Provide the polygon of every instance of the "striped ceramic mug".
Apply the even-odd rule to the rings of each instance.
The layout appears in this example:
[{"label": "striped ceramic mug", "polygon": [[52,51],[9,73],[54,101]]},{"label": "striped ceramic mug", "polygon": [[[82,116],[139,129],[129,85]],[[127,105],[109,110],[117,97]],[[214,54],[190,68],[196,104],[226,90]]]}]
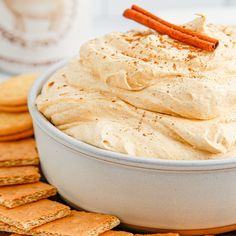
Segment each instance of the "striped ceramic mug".
[{"label": "striped ceramic mug", "polygon": [[76,54],[81,42],[85,40],[89,32],[91,16],[89,13],[89,0],[4,0],[0,0],[0,69],[13,73],[21,73],[31,71],[41,71],[50,65],[70,56]]}]

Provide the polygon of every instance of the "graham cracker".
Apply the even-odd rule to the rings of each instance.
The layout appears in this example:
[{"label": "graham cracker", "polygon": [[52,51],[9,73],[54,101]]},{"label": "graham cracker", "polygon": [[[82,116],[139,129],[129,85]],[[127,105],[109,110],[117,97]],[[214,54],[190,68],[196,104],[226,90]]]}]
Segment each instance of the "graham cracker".
[{"label": "graham cracker", "polygon": [[40,182],[37,183],[27,184],[11,186],[0,187],[0,204],[8,208],[12,208],[43,199],[47,198],[56,194],[56,188],[48,184]]},{"label": "graham cracker", "polygon": [[27,103],[27,96],[30,89],[33,83],[37,77],[35,74],[29,74],[27,75],[22,75],[13,77],[5,81],[0,84],[0,105],[9,106],[19,106],[26,105]]},{"label": "graham cracker", "polygon": [[0,105],[0,111],[5,112],[10,112],[15,113],[24,112],[28,111],[28,109],[27,105],[17,106],[6,106]]},{"label": "graham cracker", "polygon": [[12,234],[9,236],[25,236],[27,235],[17,234]]},{"label": "graham cracker", "polygon": [[[110,230],[98,235],[103,236],[141,236],[181,236],[177,233],[167,233],[149,234],[135,234],[135,235],[131,233],[120,231],[116,231]],[[28,231],[28,232],[20,230],[15,227],[10,226],[2,222],[0,222],[0,231],[10,232],[14,232],[15,233],[10,236],[21,236],[32,235],[36,235],[32,231]],[[57,236],[61,236],[61,234],[40,234],[46,236],[50,235]],[[76,234],[73,236],[82,235],[80,234]],[[213,235],[204,235],[207,236],[215,236]],[[38,233],[37,235],[39,235]],[[87,235],[86,233],[85,235]],[[96,233],[95,235],[97,235]]]},{"label": "graham cracker", "polygon": [[181,236],[177,233],[159,233],[157,234],[136,234],[133,236]]},{"label": "graham cracker", "polygon": [[19,184],[30,183],[38,182],[40,178],[39,170],[37,167],[31,166],[25,166],[21,167],[1,167],[0,170],[0,186],[13,185]]},{"label": "graham cracker", "polygon": [[27,235],[17,234],[12,234],[9,236],[25,236]]},{"label": "graham cracker", "polygon": [[[102,236],[133,236],[133,234],[131,233],[126,232],[122,231],[108,231],[99,235]],[[22,235],[23,234],[14,234],[16,233],[9,235],[11,236],[26,236],[26,234]]]},{"label": "graham cracker", "polygon": [[36,227],[61,218],[69,215],[71,212],[69,207],[60,203],[46,199],[45,199],[35,202],[27,204],[11,209],[6,208],[2,206],[0,206],[0,221],[1,221],[12,226],[14,226],[22,230],[28,231]]},{"label": "graham cracker", "polygon": [[117,226],[120,222],[118,218],[114,216],[93,213],[89,213],[80,211],[72,211],[71,215],[66,217],[59,220],[54,221],[31,230],[32,235],[36,235],[53,236],[55,235],[60,236],[74,236],[78,235],[95,236],[100,234]]},{"label": "graham cracker", "polygon": [[28,138],[30,139],[26,139],[19,141],[14,141],[10,142],[0,143],[0,167],[20,166],[33,165],[38,165],[39,163],[38,152],[37,154],[35,140],[32,138]]},{"label": "graham cracker", "polygon": [[14,134],[10,135],[6,135],[0,136],[0,142],[15,141],[31,137],[35,134],[34,133],[33,129],[29,129],[31,130],[28,130]]},{"label": "graham cracker", "polygon": [[9,236],[25,236],[27,235],[17,234],[12,234]]},{"label": "graham cracker", "polygon": [[108,231],[104,233],[101,234],[101,236],[133,236],[133,234],[128,232],[120,231],[115,231],[112,230]]},{"label": "graham cracker", "polygon": [[26,235],[27,233],[26,231],[22,230],[19,229],[13,226],[11,226],[7,224],[0,221],[0,231],[3,232],[13,233],[17,235],[19,234],[20,235]]},{"label": "graham cracker", "polygon": [[30,115],[28,112],[20,113],[14,113],[0,112],[0,136],[17,134],[17,133],[32,129],[32,120]]}]

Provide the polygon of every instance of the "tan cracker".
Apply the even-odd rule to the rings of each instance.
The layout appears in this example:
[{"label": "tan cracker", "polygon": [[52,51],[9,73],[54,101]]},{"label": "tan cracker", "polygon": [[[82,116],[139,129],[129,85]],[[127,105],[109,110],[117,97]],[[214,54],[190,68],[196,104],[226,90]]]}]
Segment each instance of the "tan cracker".
[{"label": "tan cracker", "polygon": [[83,212],[79,211],[72,211],[71,215],[61,219],[41,226],[36,228],[31,231],[33,235],[40,235],[51,236],[55,235],[60,236],[75,236],[80,235],[95,236],[100,234],[117,226],[120,222],[118,218],[114,216],[92,213]]},{"label": "tan cracker", "polygon": [[56,194],[56,188],[48,184],[40,182],[36,183],[27,184],[11,186],[0,187],[0,204],[8,208],[12,208],[29,203],[37,201],[43,199],[47,198]]},{"label": "tan cracker", "polygon": [[32,129],[32,120],[30,115],[28,112],[20,113],[14,113],[0,112],[0,136],[9,135],[15,134],[21,132],[31,129]]},{"label": "tan cracker", "polygon": [[181,236],[177,233],[159,233],[157,234],[135,234],[135,236]]},{"label": "tan cracker", "polygon": [[15,141],[20,140],[31,137],[34,135],[34,131],[35,130],[32,129],[28,130],[21,132],[15,134],[9,135],[0,136],[0,142],[2,142]]},{"label": "tan cracker", "polygon": [[101,236],[133,236],[133,234],[131,233],[126,232],[122,231],[115,231],[111,230],[109,231],[108,231],[104,233],[101,234]]},{"label": "tan cracker", "polygon": [[31,166],[25,166],[21,167],[1,167],[0,170],[0,186],[13,185],[19,184],[30,183],[38,182],[40,177],[39,170],[37,167]]},{"label": "tan cracker", "polygon": [[33,165],[38,165],[39,161],[38,154],[36,150],[36,144],[34,139],[32,138],[28,138],[30,139],[26,139],[19,141],[14,141],[10,142],[0,143],[0,167],[18,166]]},{"label": "tan cracker", "polygon": [[9,112],[14,113],[27,112],[28,110],[28,109],[27,105],[17,106],[6,106],[0,105],[0,111],[3,112]]},{"label": "tan cracker", "polygon": [[31,203],[11,209],[6,208],[2,206],[0,206],[0,220],[5,223],[23,230],[29,231],[33,228],[61,218],[66,216],[70,214],[71,212],[69,207],[60,203],[46,199],[42,200],[40,200],[36,202]]},{"label": "tan cracker", "polygon": [[0,231],[3,232],[14,233],[16,235],[26,235],[27,233],[26,231],[22,230],[19,229],[13,226],[11,226],[8,224],[1,222],[0,223]]},{"label": "tan cracker", "polygon": [[0,105],[9,106],[27,105],[27,96],[30,89],[33,83],[37,77],[35,74],[30,74],[28,75],[22,75],[13,77],[5,81],[0,84]]}]

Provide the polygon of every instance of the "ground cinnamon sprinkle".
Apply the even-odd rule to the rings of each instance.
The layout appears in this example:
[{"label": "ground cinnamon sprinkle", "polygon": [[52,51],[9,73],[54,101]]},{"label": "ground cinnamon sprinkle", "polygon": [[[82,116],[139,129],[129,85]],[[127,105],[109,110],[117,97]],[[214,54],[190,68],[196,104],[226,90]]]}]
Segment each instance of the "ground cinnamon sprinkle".
[{"label": "ground cinnamon sprinkle", "polygon": [[53,81],[49,83],[48,86],[49,87],[50,87],[54,85],[54,82]]},{"label": "ground cinnamon sprinkle", "polygon": [[60,94],[58,95],[60,96],[64,96],[68,93],[62,93]]},{"label": "ground cinnamon sprinkle", "polygon": [[142,58],[142,60],[145,62],[147,62],[150,61],[146,58]]},{"label": "ground cinnamon sprinkle", "polygon": [[196,56],[191,54],[188,54],[187,59],[191,60],[195,58],[196,58]]}]

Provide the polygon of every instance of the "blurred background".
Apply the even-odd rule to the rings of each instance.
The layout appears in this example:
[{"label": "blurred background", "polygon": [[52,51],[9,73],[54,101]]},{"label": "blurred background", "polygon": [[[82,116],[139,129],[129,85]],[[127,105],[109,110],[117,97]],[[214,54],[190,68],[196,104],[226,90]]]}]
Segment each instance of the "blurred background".
[{"label": "blurred background", "polygon": [[206,14],[209,22],[224,24],[236,24],[236,0],[134,0],[0,0],[0,80],[11,74],[34,72],[42,72],[52,65],[64,59],[79,54],[80,45],[87,40],[104,34],[113,31],[123,31],[141,27],[136,23],[121,17],[124,9],[129,8],[132,4],[136,4],[176,24],[181,24],[194,19],[194,13],[201,13]]},{"label": "blurred background", "polygon": [[113,30],[123,30],[128,29],[131,27],[137,27],[137,24],[126,20],[121,17],[122,11],[133,4],[136,4],[148,9],[153,12],[157,13],[161,16],[180,24],[193,19],[195,13],[204,13],[208,15],[208,20],[217,23],[236,24],[236,18],[235,14],[236,6],[236,1],[234,0],[167,0],[93,0],[93,23],[94,29],[91,35],[103,33]]}]

